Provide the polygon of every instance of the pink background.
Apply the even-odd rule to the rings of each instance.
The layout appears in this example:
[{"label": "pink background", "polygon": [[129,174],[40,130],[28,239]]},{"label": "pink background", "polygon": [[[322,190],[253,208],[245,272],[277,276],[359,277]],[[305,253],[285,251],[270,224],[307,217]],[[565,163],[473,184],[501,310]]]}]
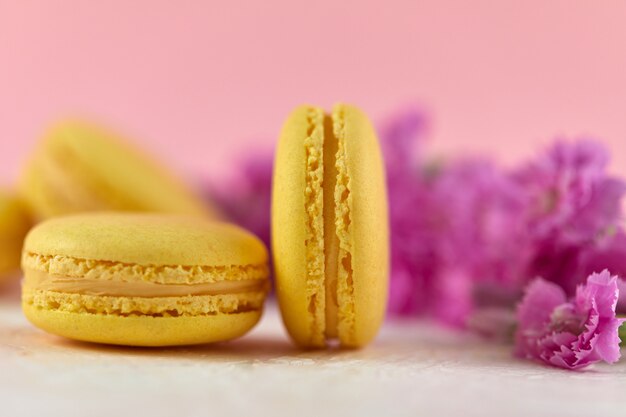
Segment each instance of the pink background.
[{"label": "pink background", "polygon": [[47,124],[67,115],[86,115],[122,129],[186,174],[215,173],[226,167],[234,154],[254,142],[271,145],[287,112],[297,103],[310,102],[328,106],[339,99],[361,105],[378,121],[405,103],[416,101],[425,105],[433,115],[433,146],[436,151],[487,151],[509,161],[528,155],[556,134],[587,134],[604,139],[614,152],[614,167],[626,175],[626,2],[526,1],[494,1],[388,0],[379,2],[326,0],[306,3],[284,0],[248,2],[171,1],[64,1],[0,0],[0,182],[9,182],[16,177],[21,163]]}]

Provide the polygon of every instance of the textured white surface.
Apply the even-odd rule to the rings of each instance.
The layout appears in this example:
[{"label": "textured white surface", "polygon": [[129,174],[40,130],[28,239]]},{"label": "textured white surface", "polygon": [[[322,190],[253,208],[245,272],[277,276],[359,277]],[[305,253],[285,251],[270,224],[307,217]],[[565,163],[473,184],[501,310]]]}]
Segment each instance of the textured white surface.
[{"label": "textured white surface", "polygon": [[375,343],[360,351],[307,352],[295,350],[286,338],[276,311],[270,308],[259,326],[248,336],[227,344],[189,348],[159,349],[120,348],[71,342],[43,333],[28,324],[15,303],[0,298],[0,415],[5,416],[39,415],[52,416],[111,416],[132,415],[151,416],[240,416],[249,414],[275,416],[377,415],[382,416],[582,416],[626,416],[626,361],[613,366],[601,365],[585,372],[567,372],[513,359],[507,346],[489,345],[467,336],[451,333],[424,323],[388,323]]}]

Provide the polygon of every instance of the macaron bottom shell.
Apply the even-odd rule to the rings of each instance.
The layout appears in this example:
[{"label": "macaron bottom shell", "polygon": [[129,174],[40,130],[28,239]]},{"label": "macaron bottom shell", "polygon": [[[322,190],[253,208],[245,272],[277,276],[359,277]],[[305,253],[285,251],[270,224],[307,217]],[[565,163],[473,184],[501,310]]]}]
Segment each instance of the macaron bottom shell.
[{"label": "macaron bottom shell", "polygon": [[0,285],[3,285],[7,281],[11,281],[19,275],[21,254],[23,242],[26,235],[32,224],[32,221],[23,201],[18,197],[0,190]]},{"label": "macaron bottom shell", "polygon": [[81,341],[117,345],[153,347],[203,344],[231,340],[242,336],[255,326],[262,314],[262,310],[257,310],[238,313],[182,317],[159,317],[134,315],[128,316],[72,312],[40,308],[28,303],[22,303],[23,310],[28,320],[41,329],[59,336]]}]

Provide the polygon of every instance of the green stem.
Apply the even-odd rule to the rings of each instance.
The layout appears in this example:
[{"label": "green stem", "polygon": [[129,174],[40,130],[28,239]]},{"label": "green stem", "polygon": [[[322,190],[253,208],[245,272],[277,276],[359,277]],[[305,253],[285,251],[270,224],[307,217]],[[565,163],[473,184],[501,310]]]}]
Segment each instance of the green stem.
[{"label": "green stem", "polygon": [[[619,331],[619,336],[621,340],[620,346],[622,347],[626,346],[626,322],[619,327],[618,333]],[[621,318],[626,318],[626,316],[622,315],[617,316]]]}]

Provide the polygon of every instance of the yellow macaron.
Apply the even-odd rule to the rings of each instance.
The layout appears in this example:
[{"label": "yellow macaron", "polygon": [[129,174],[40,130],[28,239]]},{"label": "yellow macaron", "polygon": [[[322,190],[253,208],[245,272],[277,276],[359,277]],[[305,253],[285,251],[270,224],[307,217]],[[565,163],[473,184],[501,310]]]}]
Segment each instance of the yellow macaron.
[{"label": "yellow macaron", "polygon": [[51,333],[77,340],[121,345],[156,346],[196,344],[228,340],[241,336],[253,327],[261,316],[264,299],[268,290],[267,248],[256,237],[234,225],[206,221],[199,218],[156,214],[87,213],[48,220],[33,228],[26,238],[22,256],[23,281],[22,304],[27,318],[35,325]]},{"label": "yellow macaron", "polygon": [[19,271],[20,263],[20,256],[22,248],[23,240],[31,225],[31,222],[23,203],[13,194],[0,190],[0,284],[15,273]]},{"label": "yellow macaron", "polygon": [[38,221],[56,216],[87,211],[100,211],[104,210],[157,212],[212,216],[213,212],[190,191],[182,182],[163,167],[130,145],[118,135],[101,127],[84,122],[68,121],[54,126],[41,142],[24,170],[20,186],[21,194]]},{"label": "yellow macaron", "polygon": [[300,106],[290,115],[282,130],[275,161],[272,203],[272,243],[278,300],[287,330],[298,345],[305,347],[322,347],[336,338],[343,347],[361,347],[375,337],[384,317],[388,293],[388,263],[389,251],[387,201],[383,163],[376,134],[366,115],[356,107],[338,104],[329,115],[318,107]]}]

